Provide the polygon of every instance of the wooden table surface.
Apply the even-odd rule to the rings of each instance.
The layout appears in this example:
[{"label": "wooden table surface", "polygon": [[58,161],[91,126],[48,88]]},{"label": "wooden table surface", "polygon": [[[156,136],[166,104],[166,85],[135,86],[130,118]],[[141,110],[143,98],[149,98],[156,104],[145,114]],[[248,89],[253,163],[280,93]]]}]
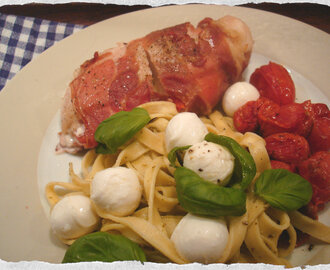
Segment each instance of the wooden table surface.
[{"label": "wooden table surface", "polygon": [[[19,15],[29,16],[51,20],[62,22],[67,22],[86,25],[90,25],[95,23],[115,16],[134,11],[149,8],[151,6],[143,5],[127,6],[110,4],[77,3],[59,4],[36,4],[14,5],[0,6],[0,13]],[[259,4],[245,4],[240,6],[253,8],[273,12],[282,15],[287,16],[311,25],[324,31],[330,34],[330,6],[318,4],[304,3],[285,4],[265,3]]]}]

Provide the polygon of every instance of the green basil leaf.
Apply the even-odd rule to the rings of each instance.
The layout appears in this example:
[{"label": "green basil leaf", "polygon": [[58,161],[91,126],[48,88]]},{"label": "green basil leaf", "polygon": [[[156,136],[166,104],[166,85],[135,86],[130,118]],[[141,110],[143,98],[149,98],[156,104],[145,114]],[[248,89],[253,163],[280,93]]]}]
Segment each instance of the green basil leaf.
[{"label": "green basil leaf", "polygon": [[129,140],[139,131],[150,121],[150,117],[148,113],[145,109],[137,107],[129,111],[121,111],[113,115],[100,123],[94,135],[95,139],[99,144],[96,148],[96,152],[104,154],[110,153],[111,154],[116,152],[118,148],[124,144]]},{"label": "green basil leaf", "polygon": [[173,167],[176,167],[176,160],[178,159],[179,162],[182,167],[183,163],[183,162],[181,157],[179,153],[185,150],[186,150],[192,146],[190,145],[186,146],[178,147],[174,147],[168,154],[168,160],[170,161],[170,165]]},{"label": "green basil leaf", "polygon": [[109,149],[107,148],[105,144],[103,144],[99,143],[96,148],[96,150],[95,148],[96,153],[102,154],[106,154],[110,153]]},{"label": "green basil leaf", "polygon": [[179,202],[182,207],[187,211],[193,214],[216,217],[223,216],[238,216],[243,215],[246,211],[246,195],[243,190],[227,187],[223,187],[210,182],[203,179],[193,171],[184,167],[178,167],[173,174],[176,181],[176,189]]},{"label": "green basil leaf", "polygon": [[62,263],[86,262],[87,261],[99,261],[106,262],[121,261],[134,260],[144,262],[146,261],[146,257],[142,249],[136,243],[121,235],[116,235],[104,232],[96,232],[84,236],[79,238],[70,246],[66,252]]},{"label": "green basil leaf", "polygon": [[262,198],[272,206],[283,211],[293,211],[298,209],[307,204],[311,199],[313,191],[310,183],[299,175],[284,169],[270,169],[266,170],[260,175],[255,184],[255,193]]},{"label": "green basil leaf", "polygon": [[205,137],[205,140],[211,142],[216,143],[227,148],[235,158],[234,172],[229,184],[232,186],[238,186],[244,190],[249,186],[256,174],[256,166],[253,158],[249,152],[241,146],[233,139],[229,137],[221,135],[217,135],[212,133],[208,133]]}]

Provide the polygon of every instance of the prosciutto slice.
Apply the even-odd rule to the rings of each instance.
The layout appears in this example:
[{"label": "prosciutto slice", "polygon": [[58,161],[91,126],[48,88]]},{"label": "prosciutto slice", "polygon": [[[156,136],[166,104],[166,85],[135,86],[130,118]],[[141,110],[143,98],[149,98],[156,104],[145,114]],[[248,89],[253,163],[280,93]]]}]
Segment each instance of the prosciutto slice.
[{"label": "prosciutto slice", "polygon": [[144,37],[105,51],[101,53],[96,52],[93,58],[84,62],[76,72],[75,77],[69,86],[65,95],[61,113],[62,130],[60,134],[60,141],[56,150],[62,152],[76,153],[81,150],[95,147],[97,143],[93,137],[98,124],[116,112],[123,110],[129,110],[143,103],[159,100],[167,100],[175,103],[179,111],[192,111],[200,115],[207,114],[217,105],[226,89],[240,78],[249,61],[253,43],[250,31],[246,24],[239,19],[231,16],[226,16],[217,20],[205,18],[195,27],[188,22],[151,33]]}]

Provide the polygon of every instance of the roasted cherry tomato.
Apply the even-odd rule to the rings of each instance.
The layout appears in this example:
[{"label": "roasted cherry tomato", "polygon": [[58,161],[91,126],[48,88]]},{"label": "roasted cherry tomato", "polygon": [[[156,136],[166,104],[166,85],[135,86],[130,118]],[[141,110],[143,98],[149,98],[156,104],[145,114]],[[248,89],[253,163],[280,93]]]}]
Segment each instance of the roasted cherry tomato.
[{"label": "roasted cherry tomato", "polygon": [[261,135],[264,137],[268,136],[272,134],[277,133],[278,128],[273,128],[277,126],[276,117],[280,108],[280,106],[276,103],[270,100],[271,99],[264,98],[263,101],[265,102],[260,102],[260,105],[257,111],[257,117]]},{"label": "roasted cherry tomato", "polygon": [[233,116],[233,122],[235,127],[238,131],[242,133],[249,132],[254,132],[256,131],[258,127],[257,114],[257,102],[255,101],[249,101],[242,106],[237,110],[235,112]]},{"label": "roasted cherry tomato", "polygon": [[307,113],[308,113],[312,116],[313,120],[320,117],[326,117],[330,118],[330,111],[327,105],[322,103],[312,103],[311,100],[306,100],[306,101],[302,103]]},{"label": "roasted cherry tomato", "polygon": [[310,115],[313,121],[313,126],[309,135],[307,139],[310,145],[311,152],[314,153],[318,151],[330,151],[330,111],[327,105],[322,103],[313,103],[309,100],[306,101],[301,104],[304,106],[306,113]]},{"label": "roasted cherry tomato", "polygon": [[255,101],[250,101],[246,103],[242,106],[234,113],[233,120],[235,128],[240,132],[244,133],[249,131],[250,132],[258,132],[259,128],[258,113],[261,107],[266,111],[269,109],[268,114],[273,116],[273,111],[279,109],[279,105],[267,98],[261,97]]},{"label": "roasted cherry tomato", "polygon": [[313,188],[313,194],[312,199],[307,208],[308,214],[313,217],[317,217],[317,212],[323,209],[325,203],[330,202],[330,152],[324,151],[320,151],[315,153],[309,158],[299,164],[298,169],[299,174],[311,183]]},{"label": "roasted cherry tomato", "polygon": [[314,121],[313,127],[309,136],[307,139],[309,143],[312,154],[313,153],[324,150],[325,151],[330,151],[330,118],[326,117],[319,117],[321,118],[316,118]]},{"label": "roasted cherry tomato", "polygon": [[293,164],[286,163],[281,161],[275,160],[271,160],[271,168],[274,169],[285,169],[290,171],[294,173],[296,172],[296,166]]},{"label": "roasted cherry tomato", "polygon": [[288,133],[278,133],[269,136],[265,138],[267,151],[271,159],[278,160],[283,162],[296,164],[308,158],[310,153],[309,146],[307,140],[303,137],[296,134]]},{"label": "roasted cherry tomato", "polygon": [[314,103],[313,105],[312,103],[314,114],[314,115],[316,118],[319,117],[326,117],[330,118],[330,111],[327,105],[322,103]]},{"label": "roasted cherry tomato", "polygon": [[253,73],[250,78],[250,83],[256,87],[259,91],[261,96],[266,97],[281,105],[289,104],[295,102],[295,87],[292,79],[290,75],[286,69],[281,65],[277,64],[273,62],[269,62],[269,64],[256,69]]},{"label": "roasted cherry tomato", "polygon": [[282,132],[294,133],[306,137],[308,136],[311,130],[313,123],[312,117],[306,110],[302,104],[294,103],[289,104],[281,106],[273,102],[269,102],[259,107],[258,113],[258,122],[260,126],[260,130],[261,134],[265,137],[277,133],[284,133]]}]

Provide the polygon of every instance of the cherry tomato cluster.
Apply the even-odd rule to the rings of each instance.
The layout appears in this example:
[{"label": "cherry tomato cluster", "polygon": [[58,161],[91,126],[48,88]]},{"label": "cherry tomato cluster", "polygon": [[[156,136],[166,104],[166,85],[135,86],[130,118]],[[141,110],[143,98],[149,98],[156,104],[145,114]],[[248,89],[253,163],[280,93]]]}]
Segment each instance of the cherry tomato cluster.
[{"label": "cherry tomato cluster", "polygon": [[306,209],[309,216],[317,219],[317,212],[323,209],[325,203],[330,201],[330,113],[327,104],[317,103],[313,103],[309,100],[302,103],[295,102],[295,86],[291,77],[287,70],[281,65],[271,62],[268,64],[256,69],[250,78],[250,83],[258,89],[261,97],[257,100],[248,102],[237,110],[234,115],[234,124],[236,129],[243,133],[250,131],[260,134],[266,140],[266,148],[271,160],[271,164],[272,168],[283,168],[299,174],[310,182],[313,187],[313,196],[311,201]]}]

